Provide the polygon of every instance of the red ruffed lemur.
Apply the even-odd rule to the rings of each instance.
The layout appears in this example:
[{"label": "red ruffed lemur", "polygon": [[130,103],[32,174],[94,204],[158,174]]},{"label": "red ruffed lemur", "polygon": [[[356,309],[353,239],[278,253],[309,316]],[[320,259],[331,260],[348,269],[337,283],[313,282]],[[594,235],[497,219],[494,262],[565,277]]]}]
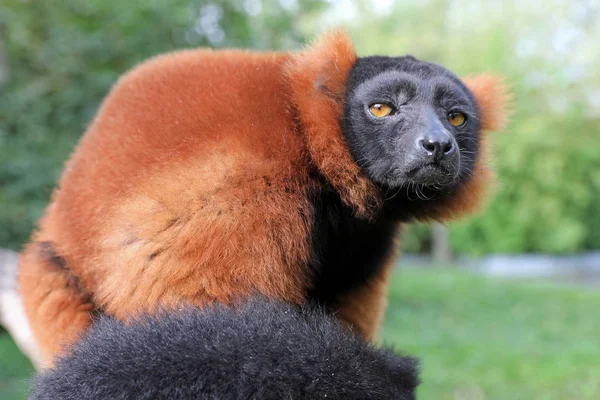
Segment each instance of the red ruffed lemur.
[{"label": "red ruffed lemur", "polygon": [[174,307],[183,302],[202,306],[214,302],[227,303],[258,294],[295,304],[318,303],[335,313],[340,319],[368,339],[374,339],[385,308],[386,293],[401,224],[415,220],[446,221],[476,210],[493,178],[486,163],[486,133],[504,124],[506,96],[501,82],[487,75],[461,80],[444,67],[410,57],[357,57],[348,36],[337,30],[324,35],[317,43],[300,52],[268,52],[188,50],[157,56],[123,76],[108,95],[71,158],[36,233],[21,255],[19,280],[24,305],[36,339],[47,362],[68,342],[87,329],[97,312],[122,318],[159,307]]}]

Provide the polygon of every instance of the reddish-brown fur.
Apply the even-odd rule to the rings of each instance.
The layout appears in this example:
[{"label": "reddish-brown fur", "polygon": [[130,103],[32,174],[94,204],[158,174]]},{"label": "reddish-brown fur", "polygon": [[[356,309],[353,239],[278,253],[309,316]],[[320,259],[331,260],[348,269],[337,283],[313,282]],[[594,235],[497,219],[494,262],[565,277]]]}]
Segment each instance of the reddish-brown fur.
[{"label": "reddish-brown fur", "polygon": [[[51,203],[32,241],[21,255],[20,280],[23,299],[35,335],[47,361],[91,323],[90,311],[96,308],[119,317],[185,301],[202,305],[212,301],[227,302],[258,292],[294,303],[303,302],[309,283],[311,205],[307,193],[319,193],[321,183],[313,177],[319,171],[360,218],[374,218],[382,202],[374,186],[353,161],[339,126],[346,77],[356,58],[350,39],[340,31],[326,34],[316,45],[298,53],[256,53],[241,51],[188,50],[156,57],[125,75],[111,91],[67,165]],[[383,268],[374,279],[340,300],[340,317],[373,339],[385,307],[385,297],[390,267]],[[491,178],[482,155],[475,174],[451,201],[434,205],[429,218],[445,220],[473,211]],[[481,106],[485,131],[499,129],[505,101],[501,85],[490,76],[467,81]],[[44,249],[51,245],[52,257]]]}]

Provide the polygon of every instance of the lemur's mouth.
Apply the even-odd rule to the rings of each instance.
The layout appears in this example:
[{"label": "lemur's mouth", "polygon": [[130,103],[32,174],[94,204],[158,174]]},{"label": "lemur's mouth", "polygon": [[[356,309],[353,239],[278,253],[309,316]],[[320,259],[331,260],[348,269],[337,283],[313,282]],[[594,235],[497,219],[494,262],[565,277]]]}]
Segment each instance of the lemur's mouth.
[{"label": "lemur's mouth", "polygon": [[432,170],[440,170],[444,171],[449,172],[448,169],[439,163],[435,162],[430,162],[422,165],[417,166],[410,169],[406,172],[406,176],[411,177],[416,174],[427,171]]},{"label": "lemur's mouth", "polygon": [[444,186],[453,182],[456,174],[443,164],[435,162],[431,162],[411,169],[405,174],[412,182],[423,185],[430,186]]}]

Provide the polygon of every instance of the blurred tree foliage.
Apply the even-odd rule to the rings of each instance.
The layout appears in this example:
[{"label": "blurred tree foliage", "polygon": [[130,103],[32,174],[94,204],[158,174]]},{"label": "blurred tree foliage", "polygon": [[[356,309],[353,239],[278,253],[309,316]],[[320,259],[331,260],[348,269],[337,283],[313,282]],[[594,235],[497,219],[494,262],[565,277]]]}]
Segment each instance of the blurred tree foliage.
[{"label": "blurred tree foliage", "polygon": [[[191,46],[270,48],[296,48],[307,37],[316,35],[325,25],[346,23],[361,54],[410,54],[441,63],[462,75],[490,71],[505,75],[514,95],[509,130],[493,138],[494,150],[491,162],[497,171],[500,183],[485,215],[449,225],[453,250],[464,253],[507,252],[571,252],[600,248],[600,71],[600,51],[600,4],[592,0],[508,0],[501,2],[474,0],[333,1],[307,0],[246,0],[242,1],[158,0],[65,0],[61,2],[3,0],[0,4],[0,36],[10,67],[9,79],[0,88],[0,246],[17,248],[24,242],[48,200],[65,159],[97,109],[99,102],[120,74],[142,60],[162,51]],[[419,225],[406,237],[407,249],[418,251],[429,247],[428,226]]]},{"label": "blurred tree foliage", "polygon": [[161,52],[192,46],[271,48],[295,48],[306,39],[303,32],[322,7],[321,0],[284,1],[266,0],[259,2],[254,1],[132,0],[97,0],[31,1],[3,0],[0,4],[0,39],[3,43],[9,69],[8,80],[0,84],[0,247],[19,248],[26,240],[47,203],[65,160],[93,115],[103,97],[121,74],[142,60]]}]

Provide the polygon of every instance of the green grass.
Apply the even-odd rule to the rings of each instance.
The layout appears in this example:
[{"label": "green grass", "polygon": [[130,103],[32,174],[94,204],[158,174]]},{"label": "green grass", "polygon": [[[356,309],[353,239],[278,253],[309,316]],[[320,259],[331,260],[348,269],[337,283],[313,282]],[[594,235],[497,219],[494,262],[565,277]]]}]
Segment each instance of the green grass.
[{"label": "green grass", "polygon": [[21,354],[8,335],[4,331],[0,335],[0,399],[5,400],[11,400],[24,399],[28,389],[28,381],[33,373],[33,367],[26,357]]},{"label": "green grass", "polygon": [[466,272],[450,269],[402,269],[394,276],[382,339],[383,343],[420,358],[422,362],[422,385],[419,390],[419,399],[540,399],[600,399],[600,291],[562,287],[547,283],[515,282],[479,277]]},{"label": "green grass", "polygon": [[[382,338],[384,344],[420,358],[422,363],[422,384],[419,390],[419,399],[486,400],[501,399],[570,400],[600,399],[600,291],[532,282],[513,282],[480,277],[456,269],[402,269],[395,274]],[[0,400],[22,399],[27,390],[27,379],[32,373],[31,365],[18,351],[7,336],[0,334]]]}]

